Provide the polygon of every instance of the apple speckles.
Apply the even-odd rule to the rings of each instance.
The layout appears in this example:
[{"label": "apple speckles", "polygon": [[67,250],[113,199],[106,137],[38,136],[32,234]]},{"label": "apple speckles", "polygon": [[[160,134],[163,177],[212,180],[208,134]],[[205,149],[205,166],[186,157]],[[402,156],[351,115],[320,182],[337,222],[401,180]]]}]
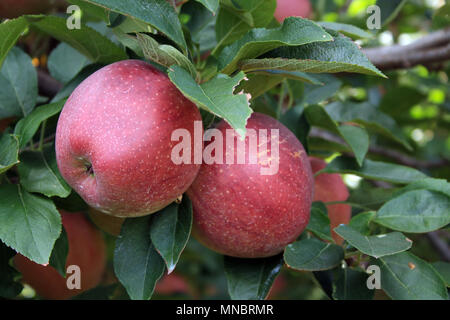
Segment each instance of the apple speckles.
[{"label": "apple speckles", "polygon": [[[171,202],[190,185],[199,169],[199,165],[174,165],[170,159],[171,149],[173,145],[170,138],[172,131],[179,128],[185,128],[193,134],[194,121],[202,120],[197,107],[184,97],[169,80],[167,76],[145,62],[136,60],[126,60],[109,65],[97,71],[80,84],[71,95],[65,105],[58,122],[56,141],[57,163],[64,178],[88,203],[101,209],[110,211],[112,215],[129,216],[140,216],[158,210]],[[95,180],[97,184],[95,190],[86,191],[87,187],[81,182],[84,176],[77,166],[75,157],[88,157],[95,170]]]},{"label": "apple speckles", "polygon": [[[313,177],[308,160],[301,144],[291,132],[274,119],[255,112],[248,121],[247,129],[279,129],[280,139],[283,143],[279,151],[280,158],[278,174],[268,176],[261,175],[259,169],[260,165],[238,164],[231,165],[223,164],[203,165],[196,179],[187,192],[193,204],[194,210],[194,222],[193,231],[196,238],[211,249],[230,256],[253,258],[270,256],[280,253],[286,245],[294,241],[305,228],[309,220],[309,212],[312,200]],[[229,126],[222,121],[216,128],[224,132]],[[298,150],[303,151],[298,158],[291,157]]]}]

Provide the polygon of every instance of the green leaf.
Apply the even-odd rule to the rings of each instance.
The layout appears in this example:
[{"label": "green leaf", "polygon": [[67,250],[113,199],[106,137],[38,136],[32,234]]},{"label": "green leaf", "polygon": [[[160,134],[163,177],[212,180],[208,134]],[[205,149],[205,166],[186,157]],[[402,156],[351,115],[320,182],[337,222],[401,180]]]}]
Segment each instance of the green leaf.
[{"label": "green leaf", "polygon": [[356,160],[361,167],[369,148],[369,136],[366,130],[360,127],[348,125],[340,125],[339,130],[340,134],[353,150]]},{"label": "green leaf", "polygon": [[333,230],[351,245],[363,253],[370,256],[377,258],[402,252],[410,249],[412,245],[412,241],[404,236],[402,233],[396,232],[385,234],[370,236],[366,236],[349,226],[345,225],[341,225]]},{"label": "green leaf", "polygon": [[330,230],[330,221],[328,215],[326,206],[321,202],[314,202],[311,208],[310,221],[305,229],[313,233],[320,238],[329,241],[333,241]]},{"label": "green leaf", "polygon": [[284,259],[288,267],[296,270],[307,271],[318,271],[331,269],[337,266],[344,258],[344,252],[341,246],[329,243],[326,243],[314,238],[294,242],[285,248]]},{"label": "green leaf", "polygon": [[330,163],[320,172],[330,173],[353,174],[368,179],[378,180],[395,183],[405,184],[426,178],[428,176],[417,170],[409,167],[383,162],[373,161],[366,158],[360,168],[355,159],[343,156],[336,158]]},{"label": "green leaf", "polygon": [[51,254],[49,262],[50,265],[57,270],[60,275],[65,278],[66,276],[66,262],[69,250],[69,244],[67,234],[63,226],[61,233],[59,237],[56,241]]},{"label": "green leaf", "polygon": [[108,20],[108,13],[109,11],[104,8],[98,6],[90,3],[85,0],[65,0],[68,2],[75,5],[79,6],[82,12],[82,17],[85,18],[86,14],[87,16],[96,18],[96,20],[99,20],[107,22]]},{"label": "green leaf", "polygon": [[408,252],[401,253],[374,260],[372,262],[380,267],[381,275],[381,287],[392,299],[399,300],[448,300],[448,295],[447,290],[443,280],[434,268],[430,264]]},{"label": "green leaf", "polygon": [[149,24],[163,33],[181,47],[186,52],[186,44],[182,30],[181,24],[179,20],[176,12],[167,0],[137,0],[129,2],[130,1],[116,0],[88,0],[88,2],[94,3],[111,10],[137,19]]},{"label": "green leaf", "polygon": [[64,84],[68,82],[78,74],[84,67],[90,63],[90,62],[85,56],[81,54],[66,43],[60,43],[50,54],[48,60],[48,68],[50,73],[52,77]]},{"label": "green leaf", "polygon": [[333,272],[333,284],[332,282],[333,290],[333,298],[337,300],[372,300],[374,294],[374,290],[367,289],[367,282],[368,274],[364,272],[353,269],[346,267],[348,268],[339,268]]},{"label": "green leaf", "polygon": [[228,5],[221,5],[218,14],[215,28],[217,41],[219,41],[218,46],[219,48],[235,41],[243,36],[248,31],[252,28],[266,27],[273,19],[273,15],[276,7],[276,0],[234,0],[232,1],[227,1]]},{"label": "green leaf", "polygon": [[411,150],[411,147],[407,141],[400,127],[399,128],[394,119],[380,111],[379,109],[369,103],[335,102],[328,105],[325,109],[332,119],[339,122],[354,122],[362,125],[366,128],[378,133],[388,138],[401,144],[407,149]]},{"label": "green leaf", "polygon": [[53,144],[51,146],[47,146],[41,151],[26,151],[21,154],[21,161],[18,167],[21,185],[29,192],[35,192],[43,194],[48,197],[57,196],[63,198],[67,197],[70,194],[71,190],[70,186],[66,183],[59,172],[56,161],[55,148]]},{"label": "green leaf", "polygon": [[10,261],[16,254],[16,252],[0,242],[0,297],[4,298],[13,299],[22,291],[23,287],[19,282],[14,281],[18,274],[18,272],[10,265]]},{"label": "green leaf", "polygon": [[373,35],[364,30],[353,25],[346,24],[342,23],[330,22],[318,22],[318,24],[324,28],[339,32],[353,39],[362,39],[371,38],[374,36]]},{"label": "green leaf", "polygon": [[66,19],[54,16],[27,16],[27,20],[34,26],[40,30],[52,36],[62,42],[65,42],[84,55],[91,61],[107,64],[128,58],[124,50],[112,42],[106,37],[87,25],[82,25],[80,29],[68,29],[66,25]]},{"label": "green leaf", "polygon": [[240,69],[246,72],[255,70],[266,69],[270,69],[316,73],[333,73],[346,72],[359,73],[376,76],[385,77],[385,75],[373,65],[357,46],[347,37],[333,34],[335,41],[323,42],[317,42],[300,46],[290,47],[280,47],[264,55],[262,59],[251,59],[245,60],[240,63]]},{"label": "green leaf", "polygon": [[282,254],[268,258],[252,259],[244,259],[225,256],[224,259],[225,272],[227,279],[228,289],[231,299],[236,300],[262,300],[266,298],[275,279],[280,272],[283,265],[283,261]]},{"label": "green leaf", "polygon": [[406,5],[407,0],[377,0],[376,4],[380,9],[382,26],[385,26],[391,22],[398,14],[404,5],[405,3]]},{"label": "green leaf", "polygon": [[318,105],[311,105],[305,109],[305,114],[310,125],[323,128],[341,136],[350,147],[355,155],[357,162],[361,166],[369,148],[369,137],[367,131],[363,128],[347,125],[343,125],[339,126],[329,115],[326,111],[326,109]]},{"label": "green leaf", "polygon": [[165,261],[169,274],[174,270],[182,252],[186,245],[189,238],[192,226],[192,205],[188,197],[185,194],[180,205],[173,203],[160,211],[152,215],[152,221],[150,229],[150,236],[155,248]]},{"label": "green leaf", "polygon": [[342,81],[336,77],[332,75],[326,74],[317,74],[314,78],[322,83],[316,84],[305,84],[303,100],[303,104],[311,105],[319,103],[333,97],[338,91],[342,85]]},{"label": "green leaf", "polygon": [[450,198],[450,183],[443,179],[426,178],[426,179],[416,181],[409,184],[398,191],[393,196],[397,196],[409,191],[416,190],[427,190],[439,192],[446,195]]},{"label": "green leaf", "polygon": [[25,147],[35,134],[43,121],[55,115],[61,111],[65,102],[65,100],[58,102],[41,106],[37,108],[25,118],[20,120],[16,125],[14,130],[14,134],[18,136],[19,140],[19,147],[21,148]]},{"label": "green leaf", "polygon": [[169,73],[169,78],[184,95],[199,106],[223,119],[231,125],[241,137],[245,137],[247,120],[252,112],[249,106],[248,98],[244,93],[234,94],[233,89],[244,79],[245,75],[241,72],[232,77],[223,74],[219,74],[212,79],[202,84],[196,83],[186,70],[177,66],[171,66]]},{"label": "green leaf", "polygon": [[195,0],[198,2],[202,4],[209,10],[213,13],[216,13],[219,7],[219,0]]},{"label": "green leaf", "polygon": [[0,69],[2,65],[10,50],[16,43],[20,36],[27,30],[28,26],[28,22],[22,17],[18,17],[20,18],[5,21],[0,24]]},{"label": "green leaf", "polygon": [[236,70],[239,61],[255,58],[269,51],[282,46],[297,46],[320,41],[331,41],[334,39],[320,27],[312,21],[305,19],[292,17],[284,20],[283,26],[271,29],[259,28],[252,29],[244,36],[230,45],[224,48],[218,58],[219,64],[219,69],[224,73],[229,74]]},{"label": "green leaf", "polygon": [[126,290],[131,299],[136,300],[147,300],[151,298],[156,283],[163,275],[165,268],[164,261],[155,249],[151,242],[149,234],[150,230],[150,216],[146,216],[140,218],[126,219],[121,229],[121,234],[116,240],[116,244],[114,252],[114,268],[115,274]]},{"label": "green leaf", "polygon": [[377,213],[374,222],[395,230],[413,233],[423,233],[433,231],[441,228],[450,223],[450,197],[439,192],[426,190],[414,190],[406,192],[399,196],[394,198],[383,205]]},{"label": "green leaf", "polygon": [[447,287],[450,287],[450,264],[449,262],[439,261],[438,262],[432,263],[433,268],[438,272],[444,281]]},{"label": "green leaf", "polygon": [[362,212],[352,217],[349,223],[349,226],[363,235],[369,235],[370,231],[370,226],[369,228],[370,223],[373,219],[376,214],[377,213],[373,211],[369,211],[367,212]]},{"label": "green leaf", "polygon": [[18,163],[19,163],[18,157],[19,147],[19,143],[18,139],[15,135],[3,134],[0,138],[0,174],[6,171]]},{"label": "green leaf", "polygon": [[164,66],[169,67],[173,65],[176,65],[181,67],[188,71],[193,78],[196,79],[197,73],[195,67],[188,58],[175,48],[169,45],[161,45],[155,40],[151,37],[145,34],[139,33],[137,35],[137,39],[145,57],[146,58]]},{"label": "green leaf", "polygon": [[7,245],[33,261],[40,264],[48,263],[52,249],[61,232],[61,217],[52,201],[31,194],[24,190],[18,185],[1,184],[0,187],[0,220],[0,239]]},{"label": "green leaf", "polygon": [[11,117],[23,117],[29,114],[35,106],[38,94],[37,81],[37,72],[31,62],[31,58],[19,48],[13,47],[9,52],[0,70],[0,119]]}]

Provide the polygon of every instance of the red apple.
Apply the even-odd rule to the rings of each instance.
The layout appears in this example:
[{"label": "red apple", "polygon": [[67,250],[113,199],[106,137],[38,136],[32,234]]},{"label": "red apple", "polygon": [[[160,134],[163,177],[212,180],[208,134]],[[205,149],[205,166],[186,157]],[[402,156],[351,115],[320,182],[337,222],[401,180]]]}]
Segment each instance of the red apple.
[{"label": "red apple", "polygon": [[277,21],[281,23],[283,22],[285,18],[293,16],[307,18],[311,15],[312,10],[311,5],[309,0],[277,0],[277,6],[274,15]]},{"label": "red apple", "polygon": [[[323,173],[315,176],[314,195],[314,201],[331,202],[346,201],[349,196],[349,192],[342,178],[339,174],[333,174]],[[351,206],[346,204],[335,204],[331,205],[327,205],[327,209],[330,222],[331,230],[342,224],[348,224],[351,218]],[[322,159],[311,157],[309,157],[313,174],[325,168],[327,164]],[[333,231],[332,232],[332,236],[336,243],[341,244],[344,240]]]},{"label": "red apple", "polygon": [[[194,214],[193,234],[202,243],[213,250],[229,256],[250,258],[267,257],[280,253],[286,245],[296,240],[308,224],[312,200],[313,178],[309,162],[303,146],[289,130],[273,118],[259,113],[253,113],[247,124],[248,133],[252,129],[261,134],[261,129],[267,129],[267,141],[273,141],[266,144],[258,140],[258,162],[252,165],[246,152],[245,164],[231,164],[227,161],[222,164],[203,164],[196,179],[187,192],[193,204]],[[278,171],[272,175],[262,175],[261,169],[270,163],[262,160],[261,146],[267,145],[267,156],[270,152],[270,162],[275,161],[274,142],[271,129],[279,129],[279,152]],[[226,130],[232,128],[223,120],[215,127],[225,136]],[[223,143],[223,153],[237,155],[238,148],[234,148],[234,153],[229,150],[230,145]],[[245,148],[249,149],[249,135],[245,140]],[[234,140],[235,145],[239,138],[235,135]]]},{"label": "red apple", "polygon": [[92,288],[98,285],[101,280],[105,268],[106,258],[105,250],[106,249],[102,234],[86,219],[82,213],[68,213],[61,211],[63,225],[67,233],[69,244],[69,251],[67,259],[66,266],[75,265],[79,266],[81,275],[81,289],[68,289],[66,283],[67,279],[63,278],[53,267],[40,265],[19,254],[14,257],[14,266],[21,272],[23,277],[23,281],[33,287],[37,294],[42,297],[48,299],[67,299]]},{"label": "red apple", "polygon": [[[200,113],[197,107],[182,95],[166,75],[147,63],[137,60],[126,60],[111,64],[99,70],[87,78],[76,88],[67,101],[59,118],[56,133],[56,154],[58,166],[63,177],[73,188],[91,207],[108,214],[121,217],[133,217],[146,215],[158,211],[178,198],[192,183],[200,167],[192,161],[187,164],[175,164],[171,159],[172,148],[179,143],[170,139],[175,129],[184,129],[193,137],[195,121],[201,121]],[[194,139],[191,139],[191,150],[194,150]]]}]

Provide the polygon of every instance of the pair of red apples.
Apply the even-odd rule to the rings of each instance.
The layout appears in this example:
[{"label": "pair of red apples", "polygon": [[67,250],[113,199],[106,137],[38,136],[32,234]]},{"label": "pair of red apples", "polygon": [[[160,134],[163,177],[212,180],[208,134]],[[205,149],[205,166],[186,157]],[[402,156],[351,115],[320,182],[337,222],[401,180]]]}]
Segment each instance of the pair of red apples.
[{"label": "pair of red apples", "polygon": [[[172,133],[178,129],[184,129],[194,137],[195,121],[202,121],[197,107],[180,93],[166,75],[145,62],[137,60],[125,60],[106,66],[89,77],[76,88],[66,103],[58,121],[56,136],[57,163],[63,177],[90,206],[107,215],[126,218],[147,215],[162,209],[186,192],[194,206],[194,223],[193,234],[198,240],[215,251],[231,256],[251,258],[266,257],[280,253],[286,245],[296,240],[308,223],[311,204],[313,200],[314,179],[309,159],[302,145],[290,131],[274,118],[254,112],[247,122],[247,129],[264,130],[279,129],[278,173],[271,175],[262,175],[260,169],[266,163],[246,164],[195,164],[193,155],[190,163],[175,164],[172,160],[172,150],[180,142],[172,140]],[[317,188],[315,200],[330,201],[346,200],[348,192],[340,177],[335,175],[320,175],[325,181],[323,188]],[[332,211],[345,211],[346,221],[350,214],[348,207],[330,206],[330,217],[334,223]],[[214,127],[225,136],[226,130],[231,128],[224,120]],[[315,172],[324,167],[324,162],[315,158],[312,162]],[[223,154],[230,152],[229,145],[222,143]],[[236,160],[239,149],[235,147],[232,151]],[[192,139],[189,143],[192,151],[195,143]],[[268,143],[267,150],[270,155],[272,144]],[[244,143],[248,149],[249,141],[247,136]],[[233,138],[236,146],[238,139],[237,135]],[[328,190],[336,187],[340,191]],[[339,218],[337,223],[346,222]]]}]

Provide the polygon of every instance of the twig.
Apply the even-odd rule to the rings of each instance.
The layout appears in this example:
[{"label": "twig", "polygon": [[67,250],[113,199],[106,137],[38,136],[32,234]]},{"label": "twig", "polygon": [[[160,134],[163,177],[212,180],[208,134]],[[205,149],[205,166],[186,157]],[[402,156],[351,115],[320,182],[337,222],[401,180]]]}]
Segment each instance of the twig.
[{"label": "twig", "polygon": [[[446,159],[442,159],[435,161],[425,161],[411,157],[402,153],[398,151],[375,145],[370,145],[368,152],[374,154],[384,156],[392,159],[401,164],[412,167],[422,169],[426,169],[442,167],[450,165],[450,161]],[[319,138],[333,142],[346,145],[345,141],[341,138],[335,135],[321,129],[316,128],[312,128],[309,136]]]},{"label": "twig", "polygon": [[363,49],[363,51],[374,65],[383,70],[410,68],[416,65],[423,64],[427,65],[428,64],[450,60],[450,28],[446,28],[429,34],[414,42],[408,45],[397,45]]}]

